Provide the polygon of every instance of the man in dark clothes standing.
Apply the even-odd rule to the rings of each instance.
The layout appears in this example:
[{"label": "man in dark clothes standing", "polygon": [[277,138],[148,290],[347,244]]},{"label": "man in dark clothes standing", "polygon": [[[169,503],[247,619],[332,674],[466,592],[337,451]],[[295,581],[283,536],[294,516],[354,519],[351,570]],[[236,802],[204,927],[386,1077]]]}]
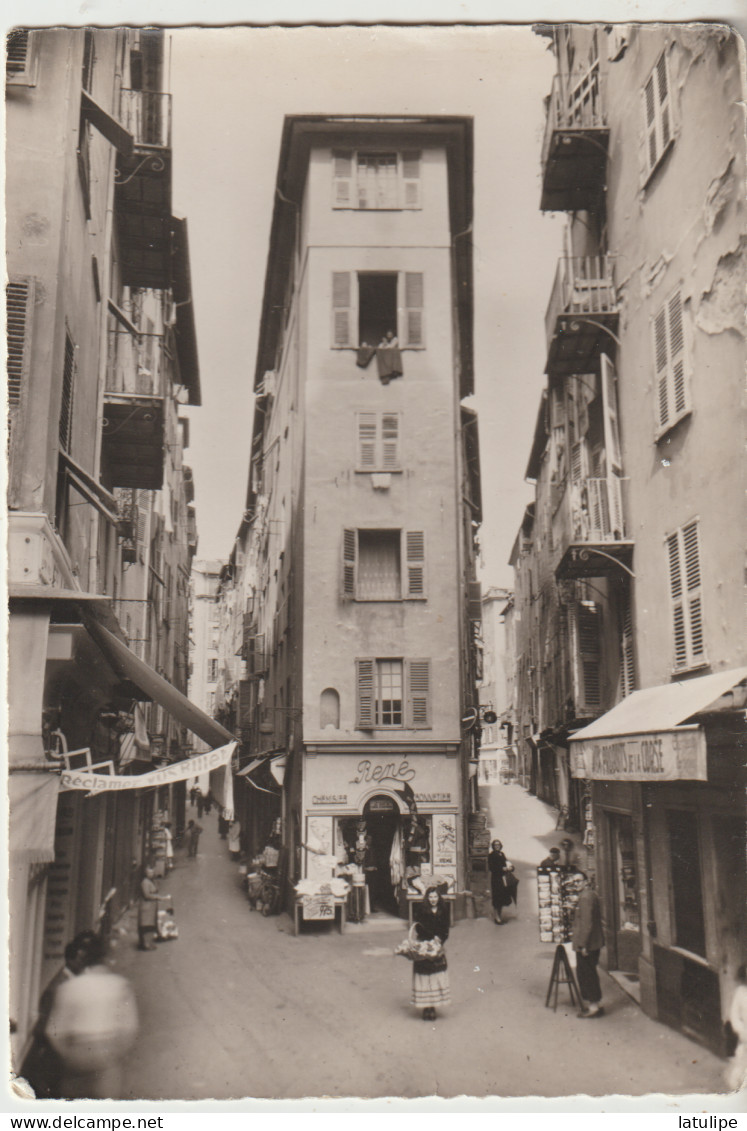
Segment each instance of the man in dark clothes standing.
[{"label": "man in dark clothes standing", "polygon": [[576,970],[582,1002],[582,1008],[578,1016],[582,1018],[592,1018],[602,1015],[604,1011],[601,1005],[601,989],[597,969],[601,949],[604,944],[600,902],[589,877],[581,873],[583,888],[580,894],[574,917],[572,936],[573,949],[576,953]]}]

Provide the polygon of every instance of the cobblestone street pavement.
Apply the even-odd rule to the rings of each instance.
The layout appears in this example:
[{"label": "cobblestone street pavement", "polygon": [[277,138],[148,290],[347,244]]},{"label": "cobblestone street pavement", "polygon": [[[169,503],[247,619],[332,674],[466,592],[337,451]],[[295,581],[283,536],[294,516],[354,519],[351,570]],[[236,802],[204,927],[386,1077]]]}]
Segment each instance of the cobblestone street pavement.
[{"label": "cobblestone street pavement", "polygon": [[175,872],[158,883],[173,895],[180,938],[160,944],[155,954],[136,951],[136,914],[128,912],[116,936],[116,968],[134,981],[142,1030],[127,1065],[125,1099],[187,1099],[421,1096],[551,1096],[668,1093],[720,1093],[724,1063],[703,1048],[650,1018],[603,973],[605,1017],[583,1022],[563,993],[556,1013],[544,1006],[554,949],[538,942],[534,866],[557,837],[548,808],[515,785],[490,787],[482,803],[489,806],[491,831],[499,835],[520,879],[518,909],[498,928],[486,916],[465,920],[454,928],[447,947],[453,1000],[434,1023],[424,1023],[409,1004],[411,966],[390,952],[406,931],[404,924],[351,925],[343,936],[327,924],[293,937],[290,917],[264,918],[250,910],[214,816],[206,817],[197,859],[178,853]]}]

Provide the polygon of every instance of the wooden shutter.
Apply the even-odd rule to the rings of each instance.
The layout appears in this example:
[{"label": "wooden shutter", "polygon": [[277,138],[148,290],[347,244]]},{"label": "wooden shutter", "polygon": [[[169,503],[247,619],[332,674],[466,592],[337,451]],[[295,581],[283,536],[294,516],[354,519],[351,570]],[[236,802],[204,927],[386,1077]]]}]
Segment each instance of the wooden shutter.
[{"label": "wooden shutter", "polygon": [[385,470],[392,470],[398,468],[400,463],[399,456],[399,418],[397,414],[383,413],[381,419],[381,467]]},{"label": "wooden shutter", "polygon": [[653,343],[656,374],[657,422],[660,432],[673,423],[688,409],[688,400],[684,316],[681,292],[677,290],[660,309],[653,320]]},{"label": "wooden shutter", "polygon": [[680,557],[679,532],[676,532],[667,539],[670,580],[670,594],[672,602],[672,608],[674,639],[674,669],[686,668],[687,664],[687,643],[683,597],[682,576]]},{"label": "wooden shutter", "polygon": [[682,542],[687,610],[687,625],[689,640],[690,661],[695,664],[703,659],[704,651],[699,534],[698,522],[694,521],[682,529]]},{"label": "wooden shutter", "polygon": [[601,613],[598,606],[592,608],[580,603],[577,606],[577,630],[580,688],[583,707],[587,712],[593,712],[601,705],[601,672],[600,667]]},{"label": "wooden shutter", "polygon": [[350,346],[354,344],[353,323],[353,308],[352,281],[350,272],[333,272],[332,281],[333,346],[338,347]]},{"label": "wooden shutter", "polygon": [[616,378],[614,366],[607,356],[603,352],[600,359],[601,369],[601,385],[607,474],[611,472],[618,476],[622,474],[622,464],[619,433]]},{"label": "wooden shutter", "polygon": [[356,729],[371,730],[374,726],[374,661],[370,659],[357,659],[356,664]]},{"label": "wooden shutter", "polygon": [[660,153],[664,152],[672,138],[672,130],[670,92],[667,55],[665,50],[660,57],[655,68],[656,78],[656,91],[658,99],[658,118]]},{"label": "wooden shutter", "polygon": [[671,93],[667,53],[663,51],[643,88],[644,137],[645,145],[644,177],[648,177],[658,163],[673,138],[673,123]]},{"label": "wooden shutter", "polygon": [[406,661],[407,726],[413,729],[427,729],[431,727],[430,716],[430,662],[427,658]]},{"label": "wooden shutter", "polygon": [[34,77],[32,73],[36,68],[32,66],[33,34],[29,29],[17,28],[9,31],[6,42],[6,79],[21,85],[34,85]]},{"label": "wooden shutter", "polygon": [[75,347],[70,336],[66,333],[64,352],[62,389],[59,422],[59,438],[60,446],[69,453],[72,435],[75,365]]},{"label": "wooden shutter", "polygon": [[356,595],[357,549],[357,531],[352,529],[344,529],[343,534],[343,557],[342,580],[342,593],[343,599],[354,599]]},{"label": "wooden shutter", "polygon": [[358,469],[375,471],[377,467],[377,413],[358,413],[357,421]]},{"label": "wooden shutter", "polygon": [[408,346],[424,346],[423,306],[424,298],[423,274],[419,272],[404,272],[404,326],[403,345]]},{"label": "wooden shutter", "polygon": [[416,150],[404,150],[401,155],[401,206],[406,209],[418,209],[421,205],[421,152]]},{"label": "wooden shutter", "polygon": [[634,647],[632,616],[630,606],[627,602],[623,615],[623,619],[621,639],[621,655],[620,659],[621,679],[621,692],[623,697],[630,695],[635,689],[635,670]]},{"label": "wooden shutter", "polygon": [[352,190],[353,164],[353,153],[349,150],[335,150],[332,157],[333,165],[333,208],[346,208],[353,207]]},{"label": "wooden shutter", "polygon": [[8,404],[11,412],[19,407],[28,378],[31,328],[31,316],[33,308],[33,285],[30,279],[11,281],[6,288],[7,339]]},{"label": "wooden shutter", "polygon": [[405,564],[404,573],[406,581],[405,596],[409,598],[425,598],[425,536],[423,531],[406,531],[405,536]]}]

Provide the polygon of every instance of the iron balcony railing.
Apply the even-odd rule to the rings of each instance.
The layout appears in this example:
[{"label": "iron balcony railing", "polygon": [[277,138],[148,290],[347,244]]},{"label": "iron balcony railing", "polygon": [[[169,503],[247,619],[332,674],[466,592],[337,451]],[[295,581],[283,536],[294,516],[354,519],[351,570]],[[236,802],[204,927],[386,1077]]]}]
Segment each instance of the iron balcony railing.
[{"label": "iron balcony railing", "polygon": [[596,63],[585,73],[580,75],[556,74],[553,79],[547,112],[541,159],[542,167],[546,164],[555,132],[576,130],[584,132],[604,130],[608,128],[605,91],[598,63]]},{"label": "iron balcony railing", "polygon": [[615,475],[604,478],[592,477],[568,482],[562,503],[556,512],[553,521],[553,542],[562,555],[571,545],[587,545],[625,541],[626,536],[624,520],[621,479]]},{"label": "iron balcony railing", "polygon": [[167,93],[127,89],[121,90],[120,117],[121,124],[132,134],[136,148],[148,147],[171,148],[171,95]]},{"label": "iron balcony railing", "polygon": [[559,261],[545,319],[548,344],[556,334],[558,317],[586,316],[591,317],[618,313],[612,266],[612,257],[605,255],[562,257]]}]

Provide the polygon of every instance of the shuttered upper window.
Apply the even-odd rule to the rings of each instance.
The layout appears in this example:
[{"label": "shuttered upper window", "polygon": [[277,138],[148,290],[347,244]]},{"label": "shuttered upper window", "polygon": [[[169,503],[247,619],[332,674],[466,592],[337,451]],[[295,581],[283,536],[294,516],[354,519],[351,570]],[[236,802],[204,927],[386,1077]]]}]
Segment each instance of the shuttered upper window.
[{"label": "shuttered upper window", "polygon": [[656,410],[657,438],[669,429],[690,410],[688,361],[685,333],[685,316],[681,292],[677,289],[656,313],[653,322],[653,348],[656,379]]},{"label": "shuttered upper window", "polygon": [[430,679],[430,661],[426,659],[366,659],[356,660],[356,729],[368,730],[382,728],[431,729]]},{"label": "shuttered upper window", "polygon": [[373,601],[416,600],[426,598],[426,558],[425,535],[423,531],[344,529],[342,544],[342,596],[343,600]]},{"label": "shuttered upper window", "polygon": [[372,151],[334,150],[332,157],[333,190],[332,205],[334,209],[384,210],[420,209],[421,205],[421,152],[417,150],[391,151]]},{"label": "shuttered upper window", "polygon": [[61,448],[70,453],[72,436],[74,389],[76,367],[75,354],[75,347],[70,335],[66,333],[63,366],[62,394],[59,421],[59,440]]},{"label": "shuttered upper window", "polygon": [[698,520],[694,520],[666,537],[673,622],[674,654],[673,667],[676,672],[707,663],[704,640],[704,621],[702,603],[702,586]]},{"label": "shuttered upper window", "polygon": [[361,412],[356,417],[356,434],[357,454],[356,471],[367,472],[396,471],[400,469],[400,427],[399,414],[391,413]]},{"label": "shuttered upper window", "polygon": [[666,49],[659,57],[643,89],[644,144],[643,167],[643,177],[646,182],[669,148],[674,138],[671,86],[668,58]]},{"label": "shuttered upper window", "polygon": [[33,307],[33,282],[29,279],[11,281],[6,288],[8,400],[11,417],[20,406],[24,390],[28,379],[30,346],[31,318]]},{"label": "shuttered upper window", "polygon": [[422,272],[362,272],[336,271],[332,273],[331,288],[332,315],[331,342],[333,348],[357,348],[365,344],[376,347],[388,331],[393,331],[400,347],[417,349],[425,346],[425,318],[424,277]]},{"label": "shuttered upper window", "polygon": [[37,61],[36,56],[36,38],[34,32],[29,29],[17,28],[9,32],[6,42],[6,83],[25,86],[32,86],[36,84]]}]

